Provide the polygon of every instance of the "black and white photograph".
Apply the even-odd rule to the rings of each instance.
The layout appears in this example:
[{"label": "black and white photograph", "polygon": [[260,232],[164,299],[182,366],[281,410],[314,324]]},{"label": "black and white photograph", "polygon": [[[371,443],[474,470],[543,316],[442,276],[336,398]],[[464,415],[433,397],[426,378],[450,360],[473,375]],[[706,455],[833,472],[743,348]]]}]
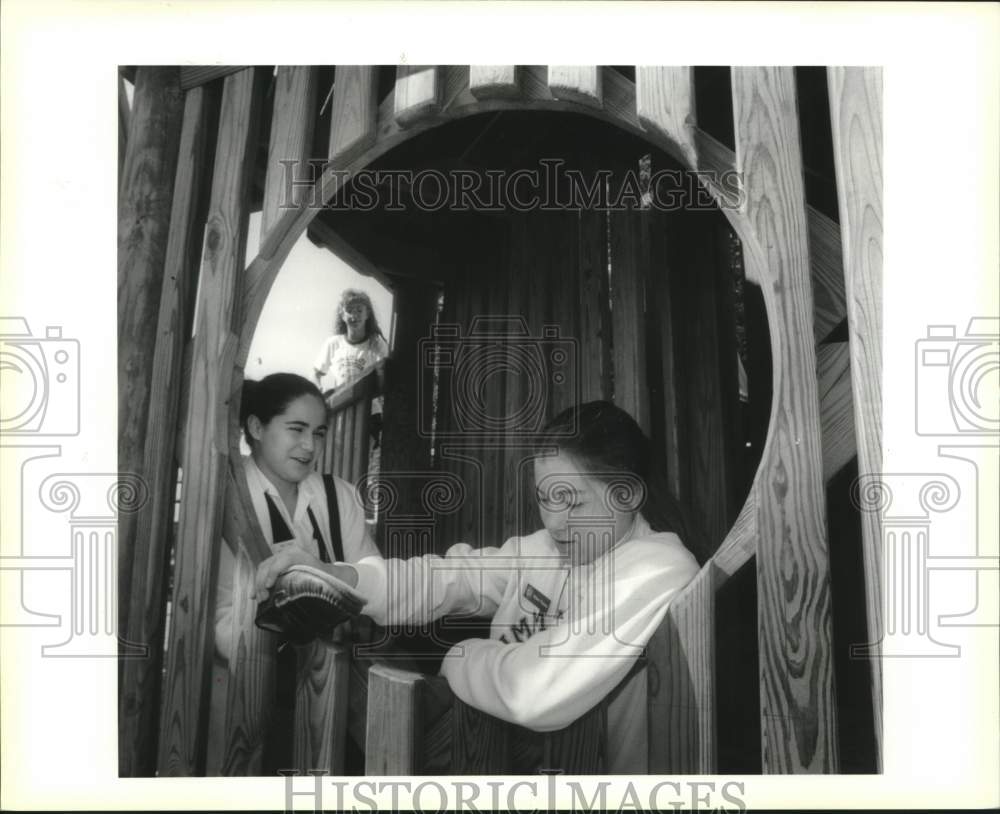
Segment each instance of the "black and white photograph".
[{"label": "black and white photograph", "polygon": [[[950,779],[900,781],[946,742],[965,751],[996,736],[998,565],[996,504],[1000,314],[996,277],[996,95],[947,151],[983,172],[925,179],[923,207],[909,193],[942,121],[905,150],[896,116],[914,107],[915,44],[879,53],[850,6],[808,22],[758,3],[754,32],[779,23],[825,43],[813,51],[779,35],[781,48],[674,47],[641,26],[724,24],[727,44],[740,26],[696,3],[687,13],[656,4],[517,4],[500,30],[531,42],[469,49],[495,15],[490,3],[288,5],[289,32],[311,19],[340,25],[324,49],[279,42],[274,5],[248,3],[245,35],[225,3],[182,24],[163,7],[144,22],[115,15],[138,38],[163,23],[149,50],[113,48],[86,77],[102,104],[64,137],[97,143],[99,160],[77,183],[68,164],[54,212],[95,210],[90,226],[71,222],[30,250],[15,228],[30,216],[4,193],[4,262],[52,262],[80,240],[72,283],[44,282],[52,311],[28,293],[48,278],[20,267],[2,316],[3,433],[4,519],[4,656],[28,666],[3,691],[10,732],[9,692],[100,675],[101,703],[82,705],[102,746],[89,791],[45,790],[34,768],[3,793],[16,806],[224,808],[744,810],[750,806],[889,805],[989,805],[997,746],[977,747],[961,797]],[[997,10],[956,4],[954,40],[971,46],[929,89],[949,86],[963,112],[997,90]],[[4,178],[23,189],[37,154],[5,111]],[[37,62],[23,36],[6,49],[4,95],[32,108],[10,71]],[[918,42],[945,7],[900,4],[896,19]],[[927,712],[915,684],[955,687]],[[932,207],[940,208],[941,230],[907,228]],[[15,2],[19,31],[47,30]],[[64,21],[49,38],[53,48],[74,36]],[[461,49],[440,41],[472,25]],[[578,39],[608,21],[591,48]],[[76,95],[65,67],[60,94]],[[620,47],[634,28],[642,47]]]}]

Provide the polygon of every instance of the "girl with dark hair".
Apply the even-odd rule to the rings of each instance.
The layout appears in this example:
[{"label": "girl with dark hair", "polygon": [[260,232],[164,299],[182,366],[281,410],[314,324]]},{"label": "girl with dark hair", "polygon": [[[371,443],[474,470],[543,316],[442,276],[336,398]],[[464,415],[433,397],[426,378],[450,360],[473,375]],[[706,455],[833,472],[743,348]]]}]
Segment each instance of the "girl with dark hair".
[{"label": "girl with dark hair", "polygon": [[[304,377],[289,373],[274,373],[258,381],[249,380],[244,383],[241,400],[240,420],[251,454],[243,459],[248,488],[258,521],[267,542],[277,552],[291,549],[298,552],[309,562],[355,561],[378,553],[367,527],[362,506],[352,485],[336,477],[319,475],[314,465],[326,437],[326,408],[318,387]],[[223,655],[228,655],[231,630],[227,623],[231,610],[231,576],[233,561],[229,547],[223,545],[216,619],[217,647]],[[337,517],[336,528],[331,524],[333,514]]]},{"label": "girl with dark hair", "polygon": [[[422,624],[448,614],[491,615],[491,638],[464,641],[448,652],[440,668],[457,697],[492,716],[541,732],[564,728],[597,704],[625,678],[665,615],[669,602],[698,572],[698,563],[676,532],[682,528],[671,500],[651,471],[648,440],[631,416],[608,402],[591,402],[564,411],[548,424],[534,453],[535,492],[544,528],[528,536],[511,538],[498,548],[474,549],[463,542],[451,547],[444,557],[430,555],[406,560],[366,558],[354,565],[331,564],[323,568],[336,590],[352,592],[367,603],[363,612],[382,625]],[[608,714],[609,773],[642,773],[646,771],[645,739],[635,730],[645,726],[645,682],[633,682],[610,703]],[[295,559],[281,552],[258,567],[256,595],[259,601]]]}]

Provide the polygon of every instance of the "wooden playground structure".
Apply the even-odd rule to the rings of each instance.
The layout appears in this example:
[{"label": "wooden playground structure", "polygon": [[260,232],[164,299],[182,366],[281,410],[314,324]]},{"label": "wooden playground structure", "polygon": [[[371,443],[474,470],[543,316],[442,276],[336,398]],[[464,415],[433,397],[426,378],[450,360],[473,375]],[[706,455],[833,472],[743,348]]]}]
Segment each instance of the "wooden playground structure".
[{"label": "wooden playground structure", "polygon": [[[649,773],[878,771],[881,767],[881,531],[877,514],[851,504],[852,480],[881,471],[881,72],[870,68],[453,66],[234,67],[121,69],[119,211],[119,469],[145,478],[151,501],[119,522],[119,622],[122,642],[149,644],[149,657],[119,660],[119,768],[121,776],[262,775],[275,737],[276,639],[254,626],[248,587],[266,552],[239,463],[238,401],[250,343],[269,289],[294,244],[304,236],[386,285],[394,294],[393,353],[375,371],[336,394],[322,468],[359,484],[379,505],[377,542],[385,555],[439,552],[458,539],[494,544],[536,526],[525,465],[530,427],[578,400],[609,399],[633,414],[649,435],[675,494],[690,507],[707,540],[710,557],[676,601],[627,682],[646,682]],[[440,679],[342,641],[299,648],[294,717],[284,767],[343,774],[351,743],[370,774],[497,774],[517,771],[526,733],[460,704]],[[588,179],[605,167],[617,177],[641,166],[678,170],[705,205],[540,211],[421,211],[415,206],[364,212],[332,205],[362,170],[516,171],[553,156]],[[566,730],[536,737],[537,763],[573,774],[602,772],[607,698]],[[216,564],[223,537],[235,554],[233,651],[224,698],[212,693]],[[366,479],[370,401],[381,394],[385,405],[379,478]],[[426,353],[444,344],[461,345],[467,360],[429,366]],[[803,156],[824,143],[835,171],[823,179]],[[262,211],[261,243],[244,264],[250,212]],[[211,704],[224,703],[225,727],[208,748]],[[313,180],[287,187],[287,161]],[[122,81],[135,85],[130,109]],[[517,413],[519,425],[493,421]]]}]

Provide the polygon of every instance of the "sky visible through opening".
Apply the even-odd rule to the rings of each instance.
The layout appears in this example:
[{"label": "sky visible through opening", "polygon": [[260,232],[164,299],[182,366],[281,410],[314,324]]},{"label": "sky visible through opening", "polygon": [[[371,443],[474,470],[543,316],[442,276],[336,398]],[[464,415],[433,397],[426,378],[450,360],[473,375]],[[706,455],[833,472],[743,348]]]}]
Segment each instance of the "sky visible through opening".
[{"label": "sky visible through opening", "polygon": [[[273,372],[293,372],[313,379],[313,364],[324,341],[332,334],[336,307],[342,291],[349,287],[364,290],[371,297],[379,324],[387,339],[391,341],[392,293],[374,279],[361,275],[327,249],[317,247],[303,234],[296,243],[277,275],[261,313],[253,338],[245,370],[245,378],[258,379]],[[261,213],[255,212],[250,215],[247,245],[247,262],[252,261],[259,249]]]}]

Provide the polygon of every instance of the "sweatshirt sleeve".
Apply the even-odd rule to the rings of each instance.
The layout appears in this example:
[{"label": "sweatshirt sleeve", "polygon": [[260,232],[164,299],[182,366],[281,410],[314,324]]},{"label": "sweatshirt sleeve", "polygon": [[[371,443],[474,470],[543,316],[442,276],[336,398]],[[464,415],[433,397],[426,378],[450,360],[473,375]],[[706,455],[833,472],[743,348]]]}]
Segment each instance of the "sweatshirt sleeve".
[{"label": "sweatshirt sleeve", "polygon": [[541,732],[564,728],[599,702],[623,679],[664,617],[670,601],[698,572],[697,562],[673,534],[667,542],[636,539],[590,566],[571,572],[569,607],[561,625],[539,631],[524,642],[508,644],[497,640],[468,640],[453,647],[445,657],[441,670],[456,695],[468,704],[501,719]]},{"label": "sweatshirt sleeve", "polygon": [[500,548],[474,549],[464,542],[452,546],[444,556],[428,555],[403,560],[366,557],[354,566],[358,575],[357,591],[368,601],[364,612],[380,625],[419,624],[432,621],[448,614],[460,614],[492,617],[498,607],[517,564],[517,538],[511,538]]}]

